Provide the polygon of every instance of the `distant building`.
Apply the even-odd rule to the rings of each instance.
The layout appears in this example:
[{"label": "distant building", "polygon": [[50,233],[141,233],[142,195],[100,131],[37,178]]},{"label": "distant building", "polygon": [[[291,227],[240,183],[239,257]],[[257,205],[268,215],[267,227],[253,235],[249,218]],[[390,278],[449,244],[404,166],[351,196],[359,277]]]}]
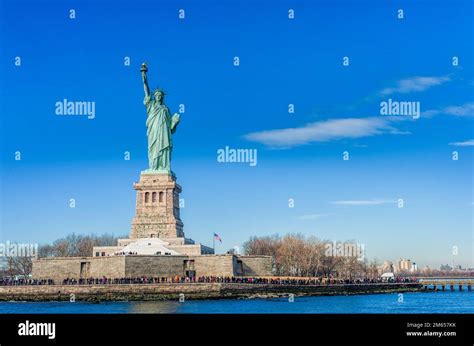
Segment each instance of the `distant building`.
[{"label": "distant building", "polygon": [[451,271],[452,269],[452,267],[447,264],[445,265],[441,265],[440,267],[440,271]]},{"label": "distant building", "polygon": [[400,272],[404,272],[411,271],[412,267],[412,263],[410,259],[405,259],[401,258],[398,263],[397,267],[397,271]]}]

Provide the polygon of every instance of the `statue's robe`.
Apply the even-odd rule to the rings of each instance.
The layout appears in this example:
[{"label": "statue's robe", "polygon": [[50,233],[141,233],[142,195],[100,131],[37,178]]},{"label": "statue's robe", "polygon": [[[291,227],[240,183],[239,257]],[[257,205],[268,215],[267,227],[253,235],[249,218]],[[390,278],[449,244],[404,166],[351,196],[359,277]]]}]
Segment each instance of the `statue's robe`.
[{"label": "statue's robe", "polygon": [[160,104],[150,95],[145,97],[144,102],[147,112],[147,119],[146,124],[147,128],[148,146],[149,168],[151,170],[163,170],[170,171],[170,166],[172,146],[172,135],[175,131],[180,119],[178,114],[171,116],[168,108],[165,104]]}]

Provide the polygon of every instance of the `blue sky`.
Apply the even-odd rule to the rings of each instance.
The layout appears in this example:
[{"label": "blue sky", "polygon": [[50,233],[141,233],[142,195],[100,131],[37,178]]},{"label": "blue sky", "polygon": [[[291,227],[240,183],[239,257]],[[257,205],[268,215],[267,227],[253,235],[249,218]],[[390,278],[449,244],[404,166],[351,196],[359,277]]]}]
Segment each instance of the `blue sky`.
[{"label": "blue sky", "polygon": [[[185,206],[182,211],[185,234],[199,242],[211,245],[213,231],[221,235],[224,244],[217,244],[218,253],[241,244],[251,236],[298,232],[331,240],[355,240],[364,244],[369,258],[397,260],[400,256],[434,268],[445,262],[473,267],[473,120],[474,113],[473,38],[473,6],[471,1],[360,1],[234,1],[99,1],[0,1],[1,115],[1,240],[46,243],[70,233],[128,235],[136,198],[132,185],[147,166],[145,113],[139,68],[143,60],[149,64],[149,84],[166,89],[166,103],[174,113],[182,103],[186,108],[175,136],[172,166],[182,187]],[[422,115],[417,121],[405,116],[388,117],[380,114],[380,102],[389,100],[420,103]],[[63,100],[96,102],[96,118],[55,115],[55,103]],[[217,162],[217,150],[225,147],[258,149],[258,165]],[[178,19],[178,9],[185,9],[185,20]],[[404,19],[397,19],[397,9],[404,9]],[[69,198],[76,199],[76,209],[69,208]],[[294,114],[287,113],[289,103],[296,105]],[[295,9],[295,19],[288,19],[289,8]],[[350,160],[342,161],[342,152],[349,151]],[[131,153],[131,161],[123,160],[125,150]],[[124,57],[131,57],[131,66],[124,66]],[[404,199],[404,208],[397,208],[397,199]],[[69,19],[70,8],[76,11],[76,19]],[[238,68],[232,63],[236,55],[241,60]],[[15,151],[21,151],[21,161],[15,161]],[[452,151],[458,151],[459,160],[452,160]],[[452,246],[459,246],[459,255],[453,255]],[[349,66],[342,66],[344,56],[349,57]],[[451,64],[454,56],[459,58],[458,67]],[[21,66],[15,66],[15,57],[21,57]],[[288,208],[288,199],[294,199],[294,208]]]}]

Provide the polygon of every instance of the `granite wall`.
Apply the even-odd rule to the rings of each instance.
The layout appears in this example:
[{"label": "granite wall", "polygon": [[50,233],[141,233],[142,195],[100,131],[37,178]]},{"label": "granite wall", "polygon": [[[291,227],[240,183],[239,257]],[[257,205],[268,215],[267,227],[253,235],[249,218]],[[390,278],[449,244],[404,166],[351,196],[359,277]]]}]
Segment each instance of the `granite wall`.
[{"label": "granite wall", "polygon": [[42,279],[52,279],[59,283],[66,278],[100,278],[104,277],[111,278],[151,276],[160,277],[185,276],[187,272],[194,272],[196,276],[271,276],[271,256],[245,256],[221,255],[177,256],[131,255],[126,256],[82,257],[69,257],[41,259],[33,261],[33,278]]}]

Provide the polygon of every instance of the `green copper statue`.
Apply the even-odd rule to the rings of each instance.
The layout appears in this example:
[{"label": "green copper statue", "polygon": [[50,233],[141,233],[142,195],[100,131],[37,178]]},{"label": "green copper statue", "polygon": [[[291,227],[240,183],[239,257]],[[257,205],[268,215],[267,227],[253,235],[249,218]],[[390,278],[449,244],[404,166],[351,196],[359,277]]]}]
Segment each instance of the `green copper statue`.
[{"label": "green copper statue", "polygon": [[148,148],[149,168],[145,173],[168,173],[172,174],[170,165],[172,148],[172,135],[175,131],[181,117],[176,112],[172,117],[168,108],[164,103],[164,98],[165,94],[163,90],[157,89],[153,90],[153,96],[151,95],[147,79],[147,73],[148,69],[145,63],[143,63],[141,69],[142,76],[145,94],[144,103],[147,113],[147,122],[146,120],[148,143]]}]

